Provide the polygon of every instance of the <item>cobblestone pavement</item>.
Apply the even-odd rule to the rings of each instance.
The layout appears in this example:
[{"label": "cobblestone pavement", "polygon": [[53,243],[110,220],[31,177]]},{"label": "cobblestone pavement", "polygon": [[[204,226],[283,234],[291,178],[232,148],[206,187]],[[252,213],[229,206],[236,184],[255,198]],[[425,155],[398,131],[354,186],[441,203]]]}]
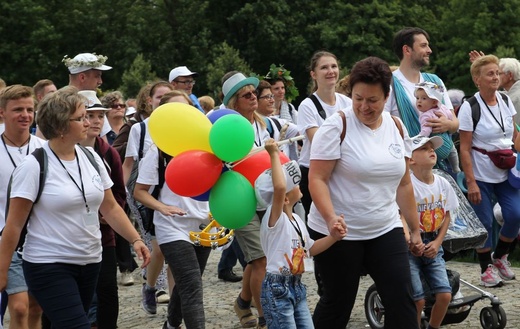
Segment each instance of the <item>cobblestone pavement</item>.
[{"label": "cobblestone pavement", "polygon": [[[213,251],[211,255],[203,278],[204,284],[204,300],[207,329],[232,328],[241,328],[233,310],[233,302],[240,290],[241,283],[228,283],[217,278],[217,265],[221,252]],[[140,306],[140,285],[138,270],[135,274],[136,284],[129,287],[119,286],[120,299],[119,329],[141,328],[139,329],[155,328],[160,329],[165,321],[167,309],[166,305],[159,304],[157,314],[153,316],[146,315]],[[507,328],[520,328],[520,282],[515,280],[507,283],[501,288],[488,288],[484,290],[497,296],[501,302],[507,316]],[[353,329],[369,328],[365,315],[363,305],[364,295],[368,288],[373,282],[369,277],[362,277],[357,298],[348,328]],[[443,328],[482,328],[480,321],[480,311],[485,307],[490,305],[490,299],[483,298],[474,304],[467,318],[461,323],[443,326]],[[479,279],[479,271],[478,264],[464,263],[450,261],[447,267],[461,273],[461,278],[474,285],[478,285]],[[318,300],[313,274],[306,273],[303,280],[308,287],[308,303],[312,312]],[[465,296],[479,293],[463,287],[463,292]],[[514,268],[515,273],[520,276],[520,268]],[[236,273],[241,273],[237,266]]]}]

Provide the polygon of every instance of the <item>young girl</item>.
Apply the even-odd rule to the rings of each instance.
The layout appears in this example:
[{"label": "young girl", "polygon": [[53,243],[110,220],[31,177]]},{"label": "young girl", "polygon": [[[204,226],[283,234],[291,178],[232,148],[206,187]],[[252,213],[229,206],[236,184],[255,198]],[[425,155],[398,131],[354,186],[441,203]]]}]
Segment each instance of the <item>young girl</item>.
[{"label": "young girl", "polygon": [[293,206],[301,197],[299,186],[301,175],[298,165],[295,161],[288,162],[282,167],[279,157],[279,148],[272,138],[264,145],[270,155],[272,168],[266,171],[255,181],[255,189],[258,201],[264,206],[269,205],[262,220],[260,234],[262,247],[267,258],[266,275],[262,285],[261,302],[268,329],[285,328],[314,328],[310,312],[306,300],[306,289],[301,280],[301,274],[305,271],[304,258],[318,254],[346,236],[346,230],[340,225],[336,223],[332,234],[324,238],[314,241],[309,237],[305,224],[298,215],[292,213]]}]

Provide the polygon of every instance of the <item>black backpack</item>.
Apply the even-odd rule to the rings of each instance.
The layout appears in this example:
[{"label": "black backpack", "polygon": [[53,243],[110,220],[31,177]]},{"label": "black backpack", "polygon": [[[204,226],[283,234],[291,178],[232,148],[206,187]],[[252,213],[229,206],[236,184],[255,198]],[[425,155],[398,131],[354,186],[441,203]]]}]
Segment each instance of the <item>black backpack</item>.
[{"label": "black backpack", "polygon": [[[19,241],[17,245],[17,250],[22,251],[23,245],[25,241],[25,237],[27,233],[27,226],[30,215],[34,206],[39,200],[42,193],[46,178],[48,167],[48,159],[46,151],[42,148],[37,148],[31,153],[36,159],[39,164],[40,169],[39,174],[39,182],[37,194],[20,235]],[[79,147],[85,154],[98,173],[100,173],[100,170],[98,164],[95,159],[93,154],[83,146],[78,144]],[[9,212],[10,196],[12,180],[12,174],[7,189],[7,198],[5,214],[5,220],[7,220],[8,210]],[[3,228],[0,232],[0,237],[3,233]]]}]

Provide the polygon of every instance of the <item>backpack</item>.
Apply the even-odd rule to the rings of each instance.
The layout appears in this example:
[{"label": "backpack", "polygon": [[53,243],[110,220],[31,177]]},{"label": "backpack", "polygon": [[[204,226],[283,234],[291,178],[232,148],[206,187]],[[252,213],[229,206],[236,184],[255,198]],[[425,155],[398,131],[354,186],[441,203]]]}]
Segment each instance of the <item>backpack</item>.
[{"label": "backpack", "polygon": [[[466,100],[471,106],[471,115],[473,123],[473,131],[475,131],[477,125],[480,119],[481,115],[481,109],[479,104],[475,96],[471,96]],[[504,101],[509,108],[509,103],[508,98],[505,94],[501,93],[500,94],[501,96]]]},{"label": "backpack", "polygon": [[[39,200],[42,193],[46,178],[48,167],[48,158],[47,154],[44,149],[41,147],[34,150],[32,154],[36,159],[39,165],[39,179],[37,195],[33,203],[30,211],[26,220],[23,228],[20,234],[20,238],[17,246],[17,250],[21,252],[23,249],[23,245],[25,241],[25,237],[27,233],[27,229],[28,221],[32,212],[32,209]],[[98,164],[95,159],[93,154],[87,149],[83,146],[78,144],[79,148],[82,150],[98,173],[99,175],[100,171]],[[7,198],[5,214],[6,221],[9,209],[10,200],[10,196],[12,181],[12,174],[7,189]],[[0,237],[3,233],[3,228],[0,232]]]},{"label": "backpack", "polygon": [[267,129],[271,138],[274,138],[274,129],[272,125],[271,121],[274,122],[275,125],[279,133],[281,131],[282,127],[280,122],[275,118],[269,118],[265,117],[264,119],[267,127]]}]

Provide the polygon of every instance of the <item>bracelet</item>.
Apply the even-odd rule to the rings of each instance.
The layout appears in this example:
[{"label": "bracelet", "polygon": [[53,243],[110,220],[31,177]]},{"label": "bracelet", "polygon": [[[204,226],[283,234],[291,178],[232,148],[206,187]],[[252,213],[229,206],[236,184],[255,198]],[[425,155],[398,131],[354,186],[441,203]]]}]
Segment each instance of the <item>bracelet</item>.
[{"label": "bracelet", "polygon": [[140,241],[144,243],[144,240],[141,238],[136,238],[136,239],[132,241],[131,245],[133,246],[135,243],[135,242]]}]

